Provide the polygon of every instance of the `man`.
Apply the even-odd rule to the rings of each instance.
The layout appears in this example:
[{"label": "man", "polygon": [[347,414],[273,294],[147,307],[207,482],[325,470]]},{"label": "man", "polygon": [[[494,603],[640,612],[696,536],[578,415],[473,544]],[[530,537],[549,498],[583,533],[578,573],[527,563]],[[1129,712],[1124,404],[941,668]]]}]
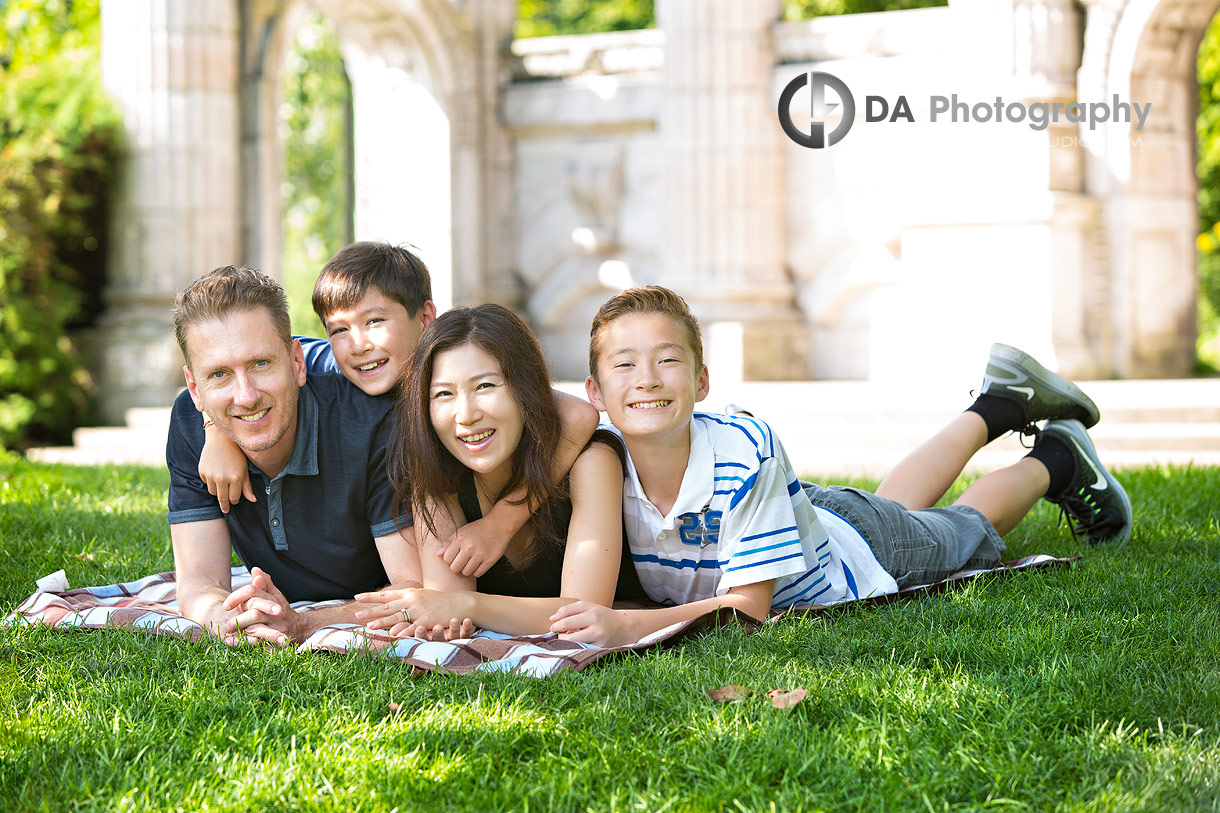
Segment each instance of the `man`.
[{"label": "man", "polygon": [[[392,423],[391,400],[369,397],[336,376],[307,376],[301,345],[292,338],[285,296],[280,285],[254,269],[226,266],[204,276],[180,293],[175,304],[175,335],[183,354],[189,399],[181,396],[174,405],[167,444],[167,461],[170,470],[169,513],[181,612],[227,643],[300,641],[322,625],[356,621],[353,603],[301,613],[292,610],[290,601],[345,599],[388,583],[419,582],[419,562],[404,518],[395,517],[385,463]],[[244,501],[224,514],[197,474],[205,423],[213,425],[245,453],[253,486],[266,496],[256,502]],[[230,579],[231,549],[252,572],[252,583],[233,592]]]}]

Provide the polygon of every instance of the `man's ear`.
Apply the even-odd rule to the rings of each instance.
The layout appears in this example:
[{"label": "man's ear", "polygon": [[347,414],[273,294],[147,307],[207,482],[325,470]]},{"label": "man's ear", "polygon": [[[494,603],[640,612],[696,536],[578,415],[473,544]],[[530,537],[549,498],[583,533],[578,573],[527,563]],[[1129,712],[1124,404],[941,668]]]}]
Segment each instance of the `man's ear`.
[{"label": "man's ear", "polygon": [[307,370],[302,348],[299,339],[293,338],[291,342],[290,354],[291,362],[295,368],[298,386],[304,386],[306,382],[306,374]]},{"label": "man's ear", "polygon": [[585,386],[587,397],[590,403],[601,412],[605,412],[606,408],[601,398],[600,389],[597,383],[592,376],[586,378]]},{"label": "man's ear", "polygon": [[435,321],[437,315],[436,311],[436,307],[433,301],[429,300],[421,307],[421,323],[424,330]]},{"label": "man's ear", "polygon": [[204,412],[202,402],[198,392],[197,384],[194,379],[188,364],[182,367],[187,385],[187,389],[197,410],[202,413]]},{"label": "man's ear", "polygon": [[696,403],[702,401],[708,396],[710,388],[709,375],[707,366],[703,365],[697,382],[697,386],[695,398]]}]

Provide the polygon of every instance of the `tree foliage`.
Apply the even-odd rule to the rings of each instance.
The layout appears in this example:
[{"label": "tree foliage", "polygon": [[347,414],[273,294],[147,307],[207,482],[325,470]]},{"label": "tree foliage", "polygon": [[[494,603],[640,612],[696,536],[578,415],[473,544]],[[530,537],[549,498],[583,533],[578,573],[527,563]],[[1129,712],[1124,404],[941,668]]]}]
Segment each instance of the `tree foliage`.
[{"label": "tree foliage", "polygon": [[314,14],[299,27],[284,67],[279,118],[283,144],[284,284],[289,297],[291,319],[296,331],[306,335],[325,335],[309,303],[315,279],[329,257],[352,239],[352,191],[351,86],[345,70],[334,23]]},{"label": "tree foliage", "polygon": [[0,243],[4,248],[0,255],[0,446],[18,447],[32,441],[60,441],[88,416],[92,385],[69,330],[89,322],[99,308],[97,295],[104,277],[106,191],[121,136],[120,120],[101,88],[98,0],[0,0]]},{"label": "tree foliage", "polygon": [[901,10],[942,6],[947,5],[947,0],[783,0],[783,18],[788,21],[795,21],[823,16],[830,16],[847,14]]},{"label": "tree foliage", "polygon": [[522,38],[568,34],[585,34],[655,27],[654,0],[519,0],[518,17],[515,28],[515,37]]},{"label": "tree foliage", "polygon": [[[594,33],[655,27],[654,0],[519,0],[519,12],[514,34],[519,38],[568,34]],[[929,7],[946,5],[948,0],[782,0],[782,19],[793,21],[823,16]]]},{"label": "tree foliage", "polygon": [[1197,67],[1198,89],[1198,112],[1196,120],[1199,236],[1199,346],[1201,359],[1213,367],[1220,366],[1220,307],[1220,25],[1214,19],[1200,45]]}]

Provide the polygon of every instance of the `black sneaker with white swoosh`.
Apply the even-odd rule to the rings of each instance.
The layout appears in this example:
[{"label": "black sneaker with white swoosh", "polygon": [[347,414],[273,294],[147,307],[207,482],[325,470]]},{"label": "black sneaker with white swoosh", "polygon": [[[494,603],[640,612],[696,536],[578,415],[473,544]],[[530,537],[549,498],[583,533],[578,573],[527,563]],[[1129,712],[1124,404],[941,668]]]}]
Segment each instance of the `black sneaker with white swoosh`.
[{"label": "black sneaker with white swoosh", "polygon": [[1096,424],[1100,417],[1098,408],[1089,396],[1069,380],[1047,369],[1027,353],[1008,345],[997,343],[992,346],[980,393],[1002,397],[1017,402],[1024,411],[1026,425],[1049,419],[1077,419],[1087,428]]},{"label": "black sneaker with white swoosh", "polygon": [[1069,449],[1076,462],[1075,474],[1070,484],[1062,494],[1055,497],[1047,496],[1047,500],[1059,506],[1075,537],[1084,537],[1089,544],[1111,541],[1124,542],[1130,537],[1132,526],[1132,511],[1128,496],[1120,483],[1103,465],[1083,424],[1075,419],[1049,421],[1039,436],[1037,443],[1043,443],[1049,438],[1055,438]]}]

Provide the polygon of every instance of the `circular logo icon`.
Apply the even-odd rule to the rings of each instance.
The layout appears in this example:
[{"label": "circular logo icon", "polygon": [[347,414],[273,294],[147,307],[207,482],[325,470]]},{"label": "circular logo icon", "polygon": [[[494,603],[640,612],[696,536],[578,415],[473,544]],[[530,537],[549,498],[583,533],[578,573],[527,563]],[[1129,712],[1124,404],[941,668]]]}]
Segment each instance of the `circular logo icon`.
[{"label": "circular logo icon", "polygon": [[[809,72],[797,76],[787,84],[780,95],[778,109],[779,120],[786,135],[797,144],[809,148],[819,149],[836,144],[845,136],[851,128],[855,117],[855,101],[847,85],[837,77],[824,72]],[[792,108],[793,98],[807,85],[809,89],[810,109],[808,117],[808,132],[802,129],[794,118]],[[827,102],[828,87],[838,98],[840,102]],[[827,125],[835,119],[839,120],[827,134]],[[805,115],[798,117],[804,125]]]}]

